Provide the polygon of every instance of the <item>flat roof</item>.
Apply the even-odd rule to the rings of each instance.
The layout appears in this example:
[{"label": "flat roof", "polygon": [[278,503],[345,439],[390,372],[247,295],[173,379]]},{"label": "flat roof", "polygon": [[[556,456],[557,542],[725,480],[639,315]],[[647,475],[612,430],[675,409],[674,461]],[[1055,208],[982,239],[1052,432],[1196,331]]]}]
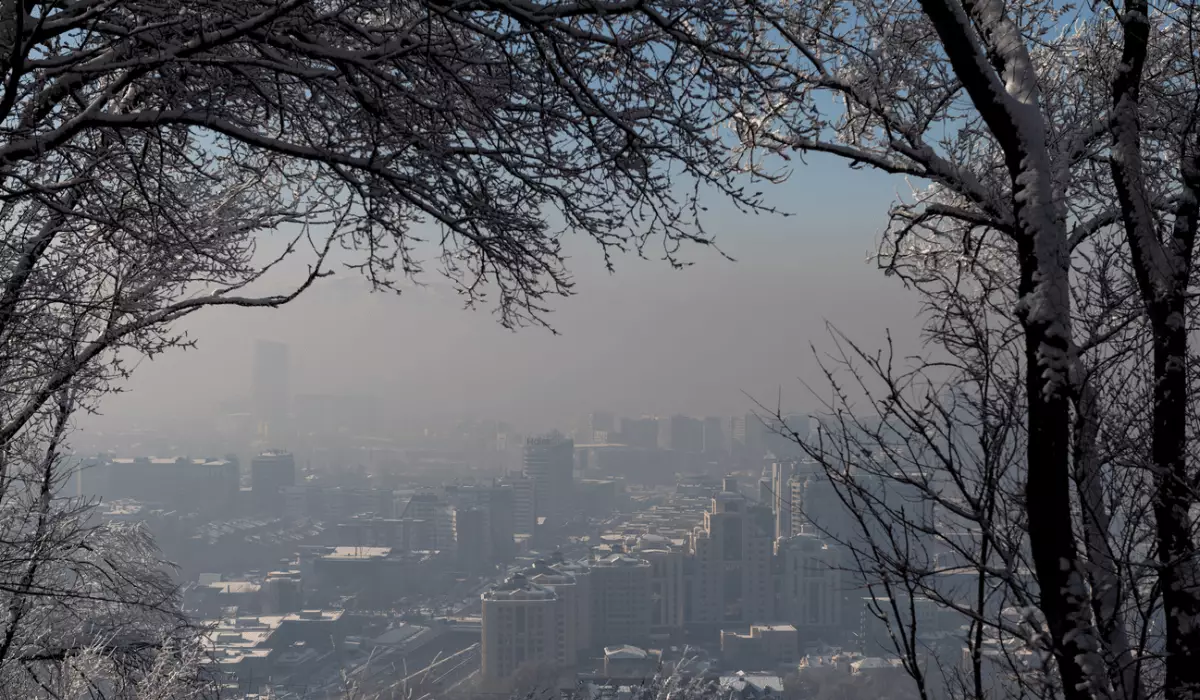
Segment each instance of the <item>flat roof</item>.
[{"label": "flat roof", "polygon": [[389,547],[368,547],[346,546],[336,546],[334,551],[321,557],[327,559],[340,559],[347,560],[380,558],[387,557],[393,549]]},{"label": "flat roof", "polygon": [[198,458],[176,457],[150,457],[116,457],[105,460],[111,464],[127,465],[132,464],[144,464],[162,466],[172,465],[215,466],[221,466],[235,464],[235,462],[221,458]]},{"label": "flat roof", "polygon": [[791,624],[784,624],[779,624],[752,625],[752,630],[754,628],[766,631],[793,632],[797,631],[795,626]]},{"label": "flat roof", "polygon": [[215,581],[207,584],[207,587],[229,594],[254,593],[261,590],[261,586],[252,582],[244,581]]},{"label": "flat roof", "polygon": [[344,610],[338,609],[315,609],[313,610],[303,610],[299,612],[291,613],[287,614],[282,617],[282,621],[293,622],[304,622],[337,621],[344,615]]},{"label": "flat roof", "polygon": [[400,626],[389,629],[372,640],[373,643],[381,645],[395,645],[405,641],[422,632],[426,631],[428,628],[421,626],[402,623]]}]

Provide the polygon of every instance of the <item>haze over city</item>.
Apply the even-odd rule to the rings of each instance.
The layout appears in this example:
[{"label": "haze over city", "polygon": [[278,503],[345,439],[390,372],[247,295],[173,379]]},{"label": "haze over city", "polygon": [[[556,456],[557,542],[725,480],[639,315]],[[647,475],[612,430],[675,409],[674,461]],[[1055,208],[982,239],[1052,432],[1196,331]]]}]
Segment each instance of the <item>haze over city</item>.
[{"label": "haze over city", "polygon": [[1200,323],[1200,3],[974,0],[0,0],[0,700],[1200,700],[1200,355],[1194,348]]},{"label": "haze over city", "polygon": [[915,352],[916,298],[897,281],[883,277],[871,260],[890,204],[898,193],[895,180],[848,171],[839,161],[818,158],[808,167],[798,166],[787,183],[767,190],[769,203],[792,216],[741,214],[714,196],[706,224],[730,259],[698,245],[682,251],[693,266],[677,271],[661,260],[619,256],[614,275],[606,274],[596,245],[567,235],[566,248],[578,295],[552,301],[548,320],[560,336],[535,326],[513,333],[500,327],[486,304],[470,312],[430,265],[423,288],[411,287],[401,297],[374,292],[352,271],[342,270],[281,310],[216,309],[178,325],[199,343],[196,349],[172,352],[141,365],[122,394],[104,399],[101,416],[85,418],[83,427],[104,430],[136,427],[186,429],[198,420],[211,420],[219,402],[247,394],[253,345],[260,338],[290,345],[293,392],[367,394],[385,400],[403,429],[471,417],[499,418],[532,430],[569,427],[571,417],[602,406],[628,414],[730,415],[755,409],[750,397],[773,405],[781,390],[788,410],[817,408],[801,381],[821,383],[809,344],[828,350],[827,320],[867,347],[881,347],[890,328],[901,347]]}]

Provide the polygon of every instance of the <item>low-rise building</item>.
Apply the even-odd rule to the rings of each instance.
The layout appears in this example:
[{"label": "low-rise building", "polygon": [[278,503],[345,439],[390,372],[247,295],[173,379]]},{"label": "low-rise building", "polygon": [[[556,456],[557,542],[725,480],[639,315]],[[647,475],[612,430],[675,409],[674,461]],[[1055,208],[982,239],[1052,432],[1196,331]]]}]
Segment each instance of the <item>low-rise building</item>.
[{"label": "low-rise building", "polygon": [[786,624],[752,625],[748,634],[723,629],[721,633],[721,650],[723,663],[729,668],[757,670],[772,670],[781,665],[794,665],[800,660],[799,643],[796,627]]},{"label": "low-rise building", "polygon": [[661,651],[649,650],[629,645],[607,646],[604,651],[604,673],[606,680],[612,683],[630,684],[643,683],[653,678],[658,672],[661,660]]}]

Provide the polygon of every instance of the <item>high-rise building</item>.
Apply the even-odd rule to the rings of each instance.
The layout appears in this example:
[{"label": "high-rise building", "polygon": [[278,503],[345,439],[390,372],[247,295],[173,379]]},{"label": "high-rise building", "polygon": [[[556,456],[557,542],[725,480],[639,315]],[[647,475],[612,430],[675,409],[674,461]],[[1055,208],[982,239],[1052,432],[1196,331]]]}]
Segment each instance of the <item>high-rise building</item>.
[{"label": "high-rise building", "polygon": [[258,426],[259,438],[266,441],[278,441],[287,437],[287,424],[290,408],[289,377],[290,371],[289,350],[286,344],[271,341],[261,340],[255,344],[252,372],[252,406]]},{"label": "high-rise building", "polygon": [[694,530],[691,537],[691,547],[695,560],[695,577],[693,583],[691,609],[694,622],[705,624],[728,623],[762,623],[771,621],[773,610],[773,590],[771,576],[773,517],[769,509],[754,507],[741,495],[723,491],[713,496],[709,511],[705,513],[703,524]]},{"label": "high-rise building", "polygon": [[680,452],[699,453],[704,451],[704,423],[697,419],[681,415],[675,415],[668,418],[660,419],[659,423],[658,446],[663,449],[668,449]]},{"label": "high-rise building", "polygon": [[260,513],[275,516],[283,516],[284,496],[283,489],[296,485],[295,459],[291,453],[279,450],[272,450],[260,454],[251,460],[251,482],[252,494],[256,507]]},{"label": "high-rise building", "polygon": [[526,442],[524,457],[524,475],[533,482],[533,501],[535,517],[545,517],[550,522],[560,524],[569,519],[573,503],[574,463],[574,446],[572,440],[555,433],[546,436],[531,438]]},{"label": "high-rise building", "polygon": [[523,575],[517,574],[504,583],[482,594],[482,622],[481,679],[485,688],[490,690],[503,688],[511,679],[516,670],[526,664],[561,664],[565,658],[564,638],[559,618],[561,609],[555,592],[549,588],[531,583]]},{"label": "high-rise building", "polygon": [[761,418],[752,413],[732,418],[730,424],[730,450],[736,456],[755,458],[762,455],[764,447],[764,435],[766,428]]},{"label": "high-rise building", "polygon": [[[935,500],[922,487],[931,477],[918,471],[908,472],[895,471],[889,474],[861,468],[855,472],[855,483],[864,490],[867,498],[888,513],[904,513],[904,519],[914,525],[908,546],[929,552],[936,544],[936,538],[931,534],[938,530],[938,511]],[[887,542],[886,522],[881,522],[876,518],[868,518],[866,523],[874,542]],[[855,522],[839,498],[837,505],[843,507],[838,511],[841,516],[840,526],[846,531],[855,532]],[[827,490],[834,490],[825,477]]]},{"label": "high-rise building", "polygon": [[636,419],[622,418],[620,424],[620,441],[628,446],[649,449],[657,448],[659,437],[659,424],[656,418],[644,416]]},{"label": "high-rise building", "polygon": [[495,560],[505,562],[511,560],[515,554],[516,517],[515,512],[515,491],[511,485],[496,484],[491,487],[488,509],[492,556]]},{"label": "high-rise building", "polygon": [[484,508],[469,507],[467,508],[454,508],[453,513],[455,539],[460,569],[470,573],[480,572],[485,569],[491,558],[490,543],[487,520],[487,512]]},{"label": "high-rise building", "polygon": [[857,532],[853,518],[839,494],[835,485],[831,483],[825,474],[818,471],[811,471],[803,481],[803,486],[800,492],[800,506],[801,516],[798,520],[799,526],[797,532],[826,536],[837,541],[846,541],[846,538],[855,536]]},{"label": "high-rise building", "polygon": [[132,458],[105,458],[85,466],[89,476],[103,477],[95,479],[95,488],[89,489],[86,495],[101,496],[107,499],[132,499],[218,513],[227,512],[234,508],[240,485],[239,464],[237,458],[231,456],[224,459],[205,459],[138,457]]},{"label": "high-rise building", "polygon": [[535,530],[536,519],[534,501],[534,485],[532,480],[522,475],[510,475],[502,478],[499,483],[502,488],[511,489],[513,520],[513,532],[517,535],[532,535]]},{"label": "high-rise building", "polygon": [[414,540],[411,544],[413,549],[434,551],[453,552],[456,548],[453,507],[434,493],[417,493],[412,495],[402,512],[401,518],[423,522],[426,526],[415,530]]},{"label": "high-rise building", "polygon": [[792,514],[800,510],[800,503],[793,500],[792,482],[798,471],[798,463],[794,460],[777,460],[771,464],[771,487],[773,495],[772,509],[775,516],[774,538],[790,537],[793,533],[792,528]]},{"label": "high-rise building", "polygon": [[837,550],[816,535],[798,534],[791,537],[778,539],[777,546],[780,576],[777,618],[795,626],[804,642],[820,641],[824,635],[838,631],[843,625],[843,607],[846,590],[843,584],[842,567]]},{"label": "high-rise building", "polygon": [[593,411],[582,418],[579,425],[576,429],[575,444],[593,444],[601,441],[596,439],[598,434],[604,434],[606,438],[616,432],[616,419],[614,413],[607,411]]},{"label": "high-rise building", "polygon": [[[790,501],[792,505],[790,527],[790,534],[795,535],[803,533],[816,534],[808,523],[803,507],[805,502],[805,489],[809,479],[802,475],[796,475],[790,481]],[[832,494],[835,499],[837,494]]]},{"label": "high-rise building", "polygon": [[581,646],[577,637],[581,627],[578,617],[581,609],[578,599],[581,593],[572,574],[553,568],[544,561],[539,560],[531,567],[522,572],[528,581],[536,585],[543,586],[553,591],[556,595],[559,608],[557,619],[559,642],[562,648],[559,665],[572,668],[577,663],[577,653]]},{"label": "high-rise building", "polygon": [[797,440],[808,440],[811,432],[811,419],[808,415],[800,414],[790,414],[778,419],[770,419],[763,429],[764,446],[771,454],[780,459],[798,459],[805,455]]},{"label": "high-rise building", "polygon": [[651,571],[651,631],[655,634],[669,634],[683,628],[685,622],[684,618],[686,589],[684,569],[685,553],[673,546],[669,538],[653,533],[648,533],[639,537],[634,547],[634,554],[650,563]]},{"label": "high-rise building", "polygon": [[724,420],[720,417],[707,417],[703,419],[703,451],[707,453],[720,453],[728,451],[728,442],[726,438],[724,427]]},{"label": "high-rise building", "polygon": [[730,426],[729,430],[730,448],[732,450],[739,446],[744,446],[746,441],[746,420],[744,416],[735,416],[730,418]]},{"label": "high-rise building", "polygon": [[648,561],[621,553],[614,553],[591,561],[591,629],[593,637],[593,649],[624,644],[644,647],[649,643],[652,617],[651,566]]},{"label": "high-rise building", "polygon": [[761,477],[758,482],[759,504],[774,508],[774,497],[773,482],[771,477]]},{"label": "high-rise building", "polygon": [[487,560],[508,561],[514,556],[514,490],[510,484],[492,483],[490,484],[455,484],[446,486],[444,490],[447,502],[458,510],[467,509],[481,509],[488,538],[486,545]]},{"label": "high-rise building", "polygon": [[576,612],[574,618],[576,624],[575,631],[575,640],[578,651],[582,652],[590,648],[593,639],[592,628],[592,608],[591,569],[586,563],[574,561],[564,561],[560,554],[551,565],[553,569],[571,575],[575,585],[575,600]]},{"label": "high-rise building", "polygon": [[264,597],[263,604],[265,613],[273,615],[283,615],[301,610],[303,603],[303,594],[301,572],[297,570],[270,571],[264,581],[263,589]]}]

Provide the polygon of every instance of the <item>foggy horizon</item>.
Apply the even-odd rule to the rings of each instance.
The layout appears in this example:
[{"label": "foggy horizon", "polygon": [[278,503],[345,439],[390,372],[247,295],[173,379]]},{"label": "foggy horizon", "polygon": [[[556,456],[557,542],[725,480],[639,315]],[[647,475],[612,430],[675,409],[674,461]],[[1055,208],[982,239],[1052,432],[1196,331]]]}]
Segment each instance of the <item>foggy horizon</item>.
[{"label": "foggy horizon", "polygon": [[[606,273],[596,244],[566,235],[564,246],[576,287],[572,298],[550,298],[547,320],[558,335],[536,325],[509,332],[500,326],[487,304],[468,311],[433,265],[400,295],[372,291],[357,272],[341,269],[280,309],[208,309],[176,326],[198,342],[195,349],[175,350],[140,364],[120,394],[104,397],[99,414],[79,421],[84,432],[179,429],[216,415],[220,403],[248,396],[254,341],[281,341],[291,348],[291,394],[345,394],[377,397],[406,428],[467,417],[503,420],[529,432],[569,427],[580,414],[601,409],[624,415],[735,415],[755,410],[755,400],[773,407],[780,396],[785,411],[813,411],[819,407],[802,381],[820,391],[824,385],[809,345],[829,349],[828,320],[865,347],[883,347],[887,328],[905,351],[916,350],[915,300],[898,281],[886,278],[869,259],[895,194],[895,180],[852,173],[834,160],[798,167],[788,182],[766,190],[768,202],[791,215],[744,215],[718,200],[704,222],[729,260],[712,249],[691,244],[681,254],[693,265],[677,271],[664,261],[617,254],[614,274]],[[837,210],[830,197],[857,199],[853,210]],[[854,189],[837,189],[847,176]]]}]

